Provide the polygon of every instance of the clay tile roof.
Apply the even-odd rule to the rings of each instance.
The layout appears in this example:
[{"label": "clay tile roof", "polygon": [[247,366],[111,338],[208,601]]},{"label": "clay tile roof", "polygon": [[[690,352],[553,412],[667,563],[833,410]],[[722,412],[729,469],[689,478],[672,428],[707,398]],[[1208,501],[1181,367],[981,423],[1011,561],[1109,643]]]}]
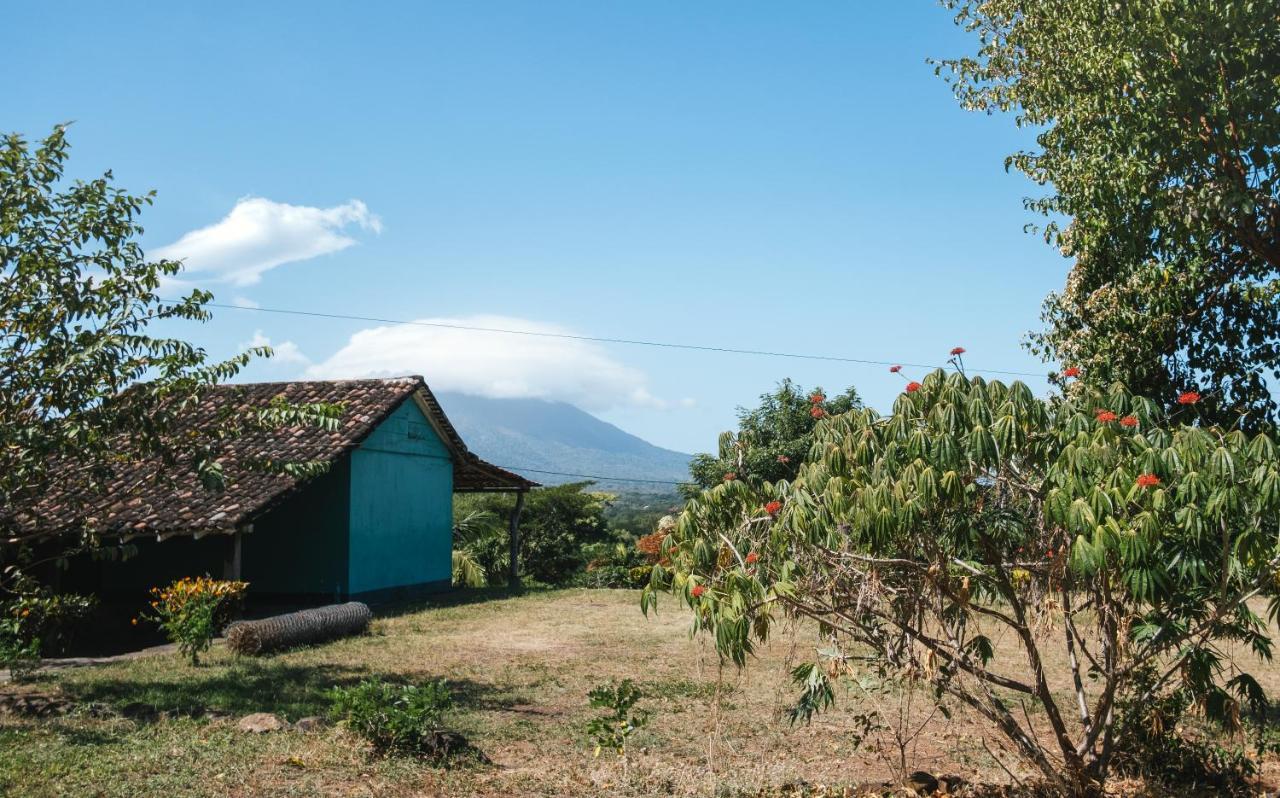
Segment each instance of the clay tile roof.
[{"label": "clay tile roof", "polygon": [[523,491],[538,484],[480,459],[467,448],[420,376],[402,378],[234,384],[218,386],[191,415],[190,424],[197,425],[229,407],[263,407],[278,396],[291,403],[326,403],[343,405],[344,410],[337,429],[329,432],[315,427],[292,428],[252,434],[235,442],[223,466],[227,487],[219,492],[207,491],[190,482],[195,478],[185,475],[179,484],[156,481],[161,465],[147,460],[118,470],[98,506],[76,512],[54,492],[39,507],[40,527],[56,530],[79,526],[82,519],[90,517],[104,534],[168,536],[232,531],[248,523],[301,487],[301,482],[290,476],[266,474],[237,465],[247,458],[267,458],[282,462],[335,461],[359,446],[374,429],[406,400],[414,399],[454,457],[454,490],[461,492],[490,491]]}]

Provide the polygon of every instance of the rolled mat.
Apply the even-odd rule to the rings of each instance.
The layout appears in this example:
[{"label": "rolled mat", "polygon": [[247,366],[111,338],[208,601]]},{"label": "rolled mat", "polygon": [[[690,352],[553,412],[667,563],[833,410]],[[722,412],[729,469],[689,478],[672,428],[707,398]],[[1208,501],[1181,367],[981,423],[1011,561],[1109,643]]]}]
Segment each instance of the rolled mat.
[{"label": "rolled mat", "polygon": [[349,602],[344,604],[330,605],[256,620],[238,621],[228,626],[226,632],[228,647],[236,653],[254,655],[305,644],[315,643],[364,632],[371,622],[372,614],[367,605],[359,602]]}]

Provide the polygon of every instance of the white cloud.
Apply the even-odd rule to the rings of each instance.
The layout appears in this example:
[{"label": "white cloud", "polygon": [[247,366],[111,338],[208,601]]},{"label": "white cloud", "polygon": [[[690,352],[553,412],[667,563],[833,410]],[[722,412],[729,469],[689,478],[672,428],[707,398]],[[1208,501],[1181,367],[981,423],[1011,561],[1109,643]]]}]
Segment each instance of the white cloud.
[{"label": "white cloud", "polygon": [[241,344],[241,351],[259,347],[270,347],[273,353],[271,361],[282,365],[286,364],[301,365],[310,364],[310,359],[302,353],[297,344],[292,341],[285,341],[275,344],[260,330],[256,330],[251,340]]},{"label": "white cloud", "polygon": [[183,274],[199,276],[205,280],[243,286],[258,283],[263,273],[284,263],[309,259],[342,250],[357,242],[346,233],[353,226],[376,233],[381,232],[381,221],[359,199],[329,208],[288,205],[257,197],[240,199],[228,215],[219,222],[187,233],[173,243],[150,252],[151,257],[183,260],[186,267]]},{"label": "white cloud", "polygon": [[260,303],[246,297],[237,296],[232,300],[231,304],[238,308],[253,309],[257,309],[261,307]]},{"label": "white cloud", "polygon": [[493,315],[480,315],[463,318],[430,318],[414,323],[370,328],[354,333],[346,345],[326,360],[309,367],[308,376],[319,378],[347,378],[422,374],[433,389],[456,391],[496,398],[537,398],[566,401],[596,412],[623,405],[667,408],[671,404],[650,394],[644,373],[616,361],[603,348],[586,341],[421,326],[421,322],[561,334],[570,332],[556,325]]}]

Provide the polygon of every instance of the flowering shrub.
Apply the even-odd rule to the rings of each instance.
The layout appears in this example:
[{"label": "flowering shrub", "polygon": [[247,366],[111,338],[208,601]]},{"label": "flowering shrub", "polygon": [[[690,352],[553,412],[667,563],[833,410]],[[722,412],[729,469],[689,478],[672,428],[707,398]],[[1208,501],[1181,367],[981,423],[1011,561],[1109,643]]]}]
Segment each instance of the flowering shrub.
[{"label": "flowering shrub", "polygon": [[1062,375],[1065,378],[1077,378],[1080,374],[1082,370],[1078,367],[1072,366],[1063,370]]},{"label": "flowering shrub", "polygon": [[56,644],[70,626],[86,617],[96,603],[92,597],[69,594],[51,594],[37,592],[21,595],[10,602],[0,602],[0,668],[8,668],[14,680],[21,680],[30,675],[39,664],[42,650],[52,643]]},{"label": "flowering shrub", "polygon": [[1201,397],[1199,393],[1192,391],[1180,393],[1177,399],[1178,404],[1185,405],[1195,404],[1200,401]]},{"label": "flowering shrub", "polygon": [[248,585],[244,582],[216,580],[203,576],[195,578],[182,578],[163,588],[152,588],[151,612],[143,616],[155,623],[163,630],[171,642],[176,643],[181,653],[190,656],[192,665],[198,665],[198,655],[209,649],[213,639],[238,610]]}]

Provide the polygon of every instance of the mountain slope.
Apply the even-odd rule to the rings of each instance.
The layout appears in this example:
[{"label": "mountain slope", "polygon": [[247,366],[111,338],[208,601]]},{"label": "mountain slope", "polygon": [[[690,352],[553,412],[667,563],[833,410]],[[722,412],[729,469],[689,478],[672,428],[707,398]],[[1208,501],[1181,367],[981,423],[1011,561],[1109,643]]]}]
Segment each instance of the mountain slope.
[{"label": "mountain slope", "polygon": [[[550,471],[644,480],[680,481],[688,479],[689,455],[657,447],[567,403],[530,399],[494,399],[441,391],[435,395],[470,449],[486,460],[521,473],[545,485],[579,481],[575,478],[538,472]],[[597,485],[608,490],[632,492],[669,492],[672,487],[652,483],[598,480]]]}]

